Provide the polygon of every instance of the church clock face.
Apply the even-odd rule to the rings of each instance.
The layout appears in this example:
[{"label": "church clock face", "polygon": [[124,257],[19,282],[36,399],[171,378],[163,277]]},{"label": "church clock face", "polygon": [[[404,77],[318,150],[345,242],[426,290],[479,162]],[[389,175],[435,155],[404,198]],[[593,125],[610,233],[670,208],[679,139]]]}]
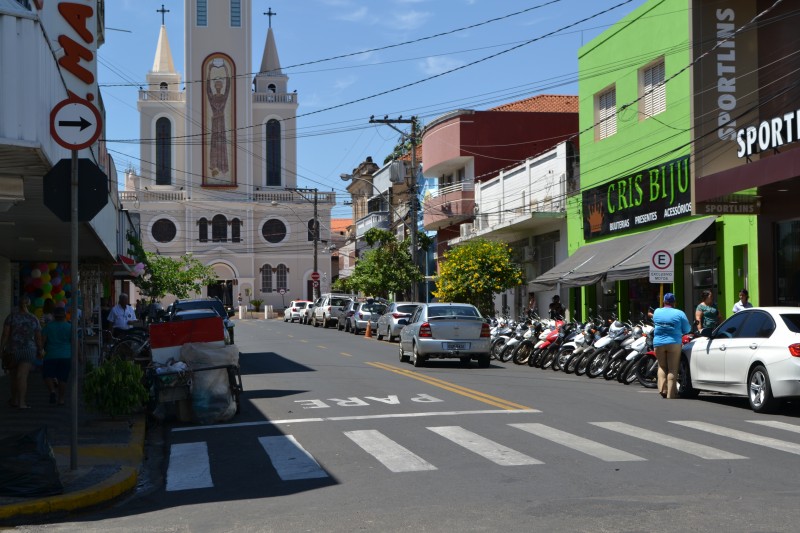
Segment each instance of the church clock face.
[{"label": "church clock face", "polygon": [[262,234],[265,240],[270,243],[275,244],[282,242],[286,237],[287,229],[285,224],[281,221],[277,219],[270,219],[265,222],[262,227]]}]

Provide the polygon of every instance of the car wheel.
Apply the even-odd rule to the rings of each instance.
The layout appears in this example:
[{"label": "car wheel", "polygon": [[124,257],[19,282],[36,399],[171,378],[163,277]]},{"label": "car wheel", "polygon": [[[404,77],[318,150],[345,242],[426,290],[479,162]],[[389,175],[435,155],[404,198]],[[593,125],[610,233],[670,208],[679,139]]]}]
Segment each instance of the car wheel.
[{"label": "car wheel", "polygon": [[403,349],[402,344],[400,344],[399,347],[399,359],[401,363],[405,363],[409,361],[409,356],[405,353]]},{"label": "car wheel", "polygon": [[479,368],[489,368],[491,359],[489,354],[485,354],[478,357],[478,364]]},{"label": "car wheel", "polygon": [[358,327],[356,323],[354,323],[351,329],[352,333],[355,335],[359,335],[359,331]]},{"label": "car wheel", "polygon": [[285,317],[287,316],[284,316],[284,320],[282,321],[286,322],[290,321]]},{"label": "car wheel", "polygon": [[420,367],[424,366],[424,359],[418,352],[416,344],[412,345],[412,352],[411,361],[414,367]]},{"label": "car wheel", "polygon": [[387,329],[387,341],[391,343],[392,342],[396,339],[400,340],[398,338],[391,335],[391,330],[389,329]]},{"label": "car wheel", "polygon": [[376,327],[376,337],[378,341],[382,340],[384,336],[380,333],[380,328],[378,327]]},{"label": "car wheel", "polygon": [[325,329],[327,329],[329,326],[328,317],[327,317],[324,315],[323,314],[321,326]]},{"label": "car wheel", "polygon": [[759,413],[768,413],[774,411],[778,403],[775,399],[772,394],[769,376],[764,366],[758,365],[752,371],[748,379],[748,396],[750,405],[753,411]]},{"label": "car wheel", "polygon": [[346,321],[344,327],[344,332],[346,333],[350,333],[350,326],[349,321]]},{"label": "car wheel", "polygon": [[689,367],[689,363],[686,357],[682,357],[679,366],[679,373],[676,385],[678,393],[680,398],[690,399],[697,398],[700,391],[692,387],[691,377]]}]

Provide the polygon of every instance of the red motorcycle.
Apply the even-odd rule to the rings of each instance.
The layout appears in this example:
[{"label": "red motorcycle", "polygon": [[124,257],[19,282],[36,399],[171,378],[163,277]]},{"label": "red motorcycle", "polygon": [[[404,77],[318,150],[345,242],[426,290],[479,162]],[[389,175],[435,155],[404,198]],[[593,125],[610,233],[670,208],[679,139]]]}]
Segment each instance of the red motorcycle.
[{"label": "red motorcycle", "polygon": [[[641,385],[647,388],[657,388],[658,366],[655,350],[652,347],[652,340],[651,342],[651,348],[641,359],[636,366],[636,376]],[[695,334],[690,333],[682,335],[682,346],[690,342],[695,338]]]}]

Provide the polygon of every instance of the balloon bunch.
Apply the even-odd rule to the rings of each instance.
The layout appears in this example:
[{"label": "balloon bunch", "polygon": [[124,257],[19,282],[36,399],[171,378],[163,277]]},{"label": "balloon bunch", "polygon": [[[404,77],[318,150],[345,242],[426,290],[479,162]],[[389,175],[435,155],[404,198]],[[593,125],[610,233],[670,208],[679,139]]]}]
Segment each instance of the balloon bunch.
[{"label": "balloon bunch", "polygon": [[43,306],[48,299],[52,300],[56,307],[67,307],[73,291],[70,271],[68,263],[29,263],[23,265],[21,271],[24,293],[31,298],[31,307],[30,311],[40,318],[43,313]]}]

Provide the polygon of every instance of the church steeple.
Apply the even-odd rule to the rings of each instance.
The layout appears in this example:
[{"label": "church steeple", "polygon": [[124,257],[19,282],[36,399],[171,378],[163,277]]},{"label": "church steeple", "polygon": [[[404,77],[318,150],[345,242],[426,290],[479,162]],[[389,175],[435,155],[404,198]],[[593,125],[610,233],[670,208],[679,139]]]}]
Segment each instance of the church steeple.
[{"label": "church steeple", "polygon": [[262,57],[259,73],[254,77],[255,93],[287,93],[288,76],[282,73],[281,67],[273,30],[270,25],[267,35]]},{"label": "church steeple", "polygon": [[153,73],[164,74],[172,74],[176,73],[167,33],[166,26],[162,24],[160,30],[156,52],[152,70]]}]

